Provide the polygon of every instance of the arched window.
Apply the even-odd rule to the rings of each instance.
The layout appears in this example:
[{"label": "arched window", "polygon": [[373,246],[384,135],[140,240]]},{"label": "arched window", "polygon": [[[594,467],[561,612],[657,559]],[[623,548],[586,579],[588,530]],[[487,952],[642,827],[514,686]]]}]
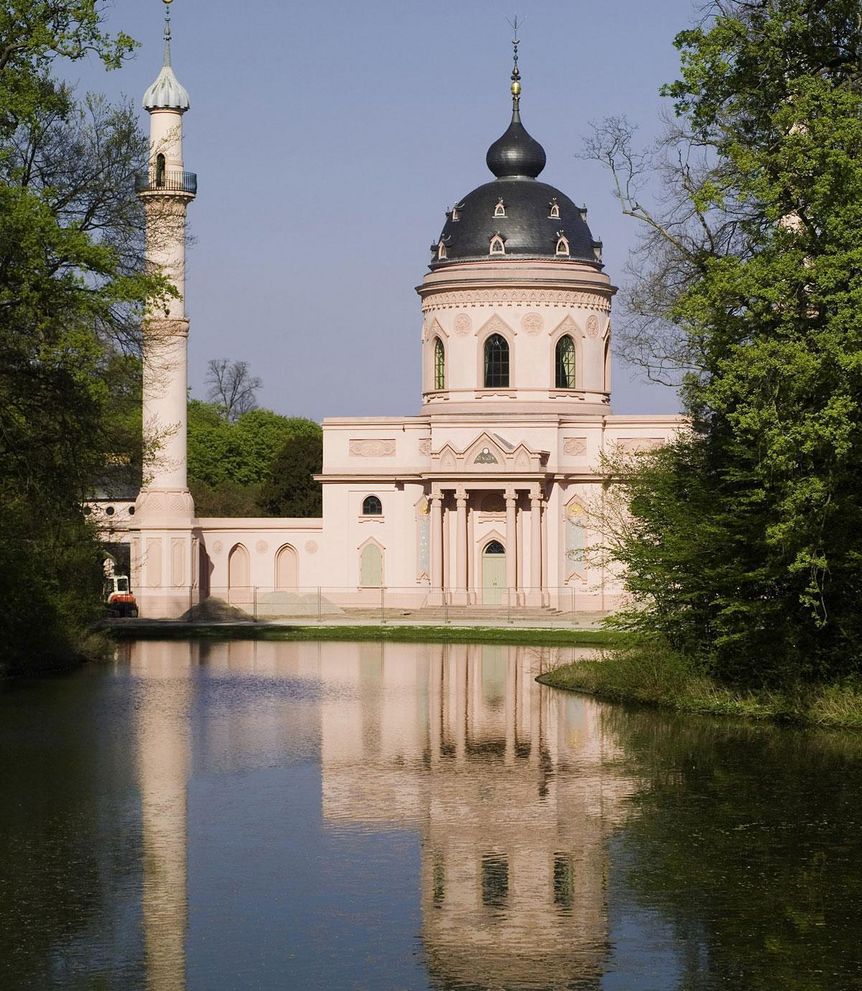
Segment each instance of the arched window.
[{"label": "arched window", "polygon": [[166,164],[164,154],[158,154],[156,161],[156,187],[164,187],[165,183]]},{"label": "arched window", "polygon": [[575,345],[571,336],[565,334],[559,340],[556,346],[555,359],[555,387],[559,389],[575,389],[576,357]]},{"label": "arched window", "polygon": [[504,202],[502,197],[499,198],[494,211],[494,217],[506,217],[506,212]]},{"label": "arched window", "polygon": [[445,389],[445,351],[444,346],[439,337],[436,337],[434,347],[434,386],[435,390],[441,390]]},{"label": "arched window", "polygon": [[558,238],[555,251],[556,256],[568,257],[570,254],[570,249],[568,239],[560,232],[558,232]]},{"label": "arched window", "polygon": [[505,244],[501,235],[496,234],[491,238],[489,252],[492,256],[496,254],[505,255]]},{"label": "arched window", "polygon": [[362,506],[362,514],[367,516],[374,515],[382,515],[382,504],[380,499],[377,496],[371,495],[364,499]]},{"label": "arched window", "polygon": [[484,388],[509,388],[509,346],[505,338],[498,334],[493,334],[486,341],[484,347]]},{"label": "arched window", "polygon": [[559,205],[555,197],[550,201],[549,218],[554,219],[559,219],[560,215],[560,210]]},{"label": "arched window", "polygon": [[496,540],[491,540],[484,549],[484,554],[489,555],[501,555],[505,554],[505,549],[501,543]]}]

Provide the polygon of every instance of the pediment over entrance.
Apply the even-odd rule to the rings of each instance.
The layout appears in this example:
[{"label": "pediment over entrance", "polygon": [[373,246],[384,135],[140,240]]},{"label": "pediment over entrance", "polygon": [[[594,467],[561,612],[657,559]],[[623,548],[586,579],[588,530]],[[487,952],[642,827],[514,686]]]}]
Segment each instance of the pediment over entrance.
[{"label": "pediment over entrance", "polygon": [[445,444],[440,450],[431,454],[432,471],[448,471],[462,473],[530,473],[542,471],[548,459],[548,452],[533,450],[523,442],[513,447],[507,442],[487,432],[482,432],[474,441],[460,452],[450,443]]}]

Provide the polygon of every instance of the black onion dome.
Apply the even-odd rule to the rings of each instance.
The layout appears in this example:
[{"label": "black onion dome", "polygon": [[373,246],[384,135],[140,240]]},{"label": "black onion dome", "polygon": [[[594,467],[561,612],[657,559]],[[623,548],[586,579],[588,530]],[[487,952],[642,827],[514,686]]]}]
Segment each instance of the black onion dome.
[{"label": "black onion dome", "polygon": [[[541,144],[529,135],[520,120],[519,107],[520,83],[513,72],[513,110],[511,122],[506,132],[491,145],[486,156],[488,167],[497,178],[474,189],[450,211],[438,242],[431,246],[434,257],[429,267],[436,269],[456,261],[516,258],[552,258],[562,261],[572,260],[585,261],[601,267],[601,245],[594,240],[586,221],[586,210],[577,207],[569,197],[554,187],[536,179],[546,165],[546,154]],[[499,235],[504,250],[491,250],[493,239]]]},{"label": "black onion dome", "polygon": [[498,178],[520,176],[535,178],[542,172],[546,163],[546,153],[541,144],[528,133],[521,122],[518,109],[514,109],[511,122],[506,132],[491,145],[486,155],[486,162],[491,172]]},{"label": "black onion dome", "polygon": [[[448,215],[440,239],[445,251],[445,257],[438,257],[438,245],[431,246],[436,255],[431,264],[432,270],[454,261],[517,258],[556,258],[562,260],[573,259],[598,264],[599,249],[584,218],[585,212],[561,191],[550,185],[533,179],[512,177],[493,180],[478,187],[464,197]],[[491,256],[490,251],[491,239],[498,233],[503,240],[505,253]],[[560,237],[566,238],[569,250],[567,256],[557,255],[557,247]],[[494,216],[500,200],[506,216]]]}]

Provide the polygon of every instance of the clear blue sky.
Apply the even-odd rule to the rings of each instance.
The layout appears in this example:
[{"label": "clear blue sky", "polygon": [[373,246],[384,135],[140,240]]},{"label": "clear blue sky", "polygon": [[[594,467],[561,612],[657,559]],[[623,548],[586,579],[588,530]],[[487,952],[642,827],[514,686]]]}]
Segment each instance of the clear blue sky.
[{"label": "clear blue sky", "polygon": [[[658,86],[677,76],[678,60],[671,39],[696,16],[691,0],[580,2],[572,0],[444,0],[434,3],[405,0],[320,0],[301,3],[288,0],[174,0],[173,68],[191,94],[192,108],[185,118],[185,166],[199,175],[199,197],[189,210],[194,243],[189,252],[190,378],[193,394],[202,398],[206,362],[215,356],[246,360],[263,380],[260,402],[280,412],[311,417],[418,413],[420,308],[416,294],[447,207],[490,177],[483,160],[487,147],[509,124],[510,18],[516,11],[522,19],[523,122],[549,154],[543,178],[588,207],[592,233],[604,239],[606,269],[617,283],[636,234],[636,223],[621,216],[601,167],[576,159],[592,119],[625,113],[648,139],[660,129]],[[113,0],[108,24],[129,33],[143,44],[123,70],[105,74],[96,64],[73,67],[80,87],[133,98],[137,105],[161,65],[163,4],[158,0]],[[674,392],[645,383],[617,361],[613,405],[616,412],[664,412],[678,408]]]}]

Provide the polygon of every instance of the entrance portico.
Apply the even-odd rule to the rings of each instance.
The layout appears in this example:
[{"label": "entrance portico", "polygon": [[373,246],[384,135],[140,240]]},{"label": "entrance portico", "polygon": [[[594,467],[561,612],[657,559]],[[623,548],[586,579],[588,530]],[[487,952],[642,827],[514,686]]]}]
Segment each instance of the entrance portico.
[{"label": "entrance portico", "polygon": [[[547,579],[543,569],[547,537],[544,522],[544,485],[534,479],[514,479],[502,488],[498,480],[473,478],[469,479],[440,479],[432,482],[430,496],[430,580],[432,601],[442,602],[444,591],[451,605],[505,604],[523,606],[548,605]],[[501,557],[505,562],[504,583],[507,596],[498,603],[488,602],[487,568],[498,568]],[[489,566],[487,559],[490,545],[491,552],[498,560]]]}]

